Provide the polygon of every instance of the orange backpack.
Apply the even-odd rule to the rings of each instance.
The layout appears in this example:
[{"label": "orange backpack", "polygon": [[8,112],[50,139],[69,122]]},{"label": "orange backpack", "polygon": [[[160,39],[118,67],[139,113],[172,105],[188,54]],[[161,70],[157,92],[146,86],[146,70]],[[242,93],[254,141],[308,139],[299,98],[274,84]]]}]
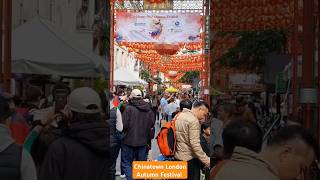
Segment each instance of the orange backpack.
[{"label": "orange backpack", "polygon": [[176,133],[175,122],[179,114],[179,112],[174,118],[172,121],[166,123],[161,129],[156,139],[157,139],[157,143],[160,151],[163,156],[168,157],[173,157],[175,152],[176,146]]}]

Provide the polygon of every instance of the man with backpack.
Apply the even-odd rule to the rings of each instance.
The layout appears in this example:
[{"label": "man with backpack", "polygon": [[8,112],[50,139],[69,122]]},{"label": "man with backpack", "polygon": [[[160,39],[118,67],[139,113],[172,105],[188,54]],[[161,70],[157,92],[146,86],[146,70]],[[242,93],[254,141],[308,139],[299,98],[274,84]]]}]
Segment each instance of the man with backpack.
[{"label": "man with backpack", "polygon": [[152,110],[151,105],[143,100],[141,91],[135,88],[131,93],[129,103],[126,108],[122,116],[123,123],[123,127],[122,152],[121,156],[122,160],[123,166],[127,180],[132,180],[132,163],[135,159],[135,161],[147,161],[147,150],[148,144],[153,137],[152,135],[153,133],[155,121],[155,117]]},{"label": "man with backpack", "polygon": [[37,178],[36,171],[34,163],[30,154],[20,146],[15,143],[13,138],[10,136],[9,123],[9,119],[12,113],[8,102],[9,100],[1,96],[0,97],[0,175],[1,179],[20,180],[36,180]]},{"label": "man with backpack", "polygon": [[200,176],[201,162],[207,167],[211,166],[210,165],[210,158],[206,155],[201,146],[200,141],[200,133],[201,127],[200,129],[201,124],[205,119],[208,113],[209,106],[206,102],[202,101],[196,101],[193,105],[191,110],[185,108],[182,112],[177,115],[175,123],[176,132],[176,148],[174,156],[176,160],[184,161],[188,161],[188,180],[199,180]]}]

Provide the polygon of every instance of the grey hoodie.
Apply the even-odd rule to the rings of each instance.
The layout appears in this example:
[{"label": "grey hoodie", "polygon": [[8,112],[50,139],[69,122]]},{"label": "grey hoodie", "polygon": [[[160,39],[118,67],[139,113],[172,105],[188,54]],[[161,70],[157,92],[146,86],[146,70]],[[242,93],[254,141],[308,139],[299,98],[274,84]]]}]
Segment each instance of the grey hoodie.
[{"label": "grey hoodie", "polygon": [[[21,180],[37,180],[36,169],[34,163],[30,154],[24,149],[23,149],[22,153],[21,166]],[[0,124],[0,153],[4,151],[7,147],[13,143],[14,143],[14,141],[10,134],[9,128],[6,126],[2,124]]]}]

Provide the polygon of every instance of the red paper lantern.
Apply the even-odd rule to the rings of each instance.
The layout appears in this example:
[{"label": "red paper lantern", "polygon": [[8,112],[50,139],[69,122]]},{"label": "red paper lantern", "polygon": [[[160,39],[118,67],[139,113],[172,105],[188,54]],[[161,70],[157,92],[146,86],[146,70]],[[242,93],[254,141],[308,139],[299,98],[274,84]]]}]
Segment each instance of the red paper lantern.
[{"label": "red paper lantern", "polygon": [[168,75],[170,76],[168,77],[175,78],[177,75],[177,71],[169,71]]},{"label": "red paper lantern", "polygon": [[167,55],[171,55],[169,56],[176,54],[178,52],[179,48],[179,46],[174,44],[155,44],[154,49],[155,47],[155,49],[159,54],[164,56]]}]

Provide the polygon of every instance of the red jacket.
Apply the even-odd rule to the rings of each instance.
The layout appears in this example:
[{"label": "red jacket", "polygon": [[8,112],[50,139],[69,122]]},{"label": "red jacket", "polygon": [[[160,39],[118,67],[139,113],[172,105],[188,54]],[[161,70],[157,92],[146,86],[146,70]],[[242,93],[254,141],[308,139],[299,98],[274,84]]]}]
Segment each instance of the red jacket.
[{"label": "red jacket", "polygon": [[24,143],[25,139],[29,133],[29,127],[24,117],[24,116],[27,112],[27,109],[23,108],[16,108],[16,112],[11,116],[11,119],[9,127],[11,132],[11,134],[16,143],[21,145]]}]

